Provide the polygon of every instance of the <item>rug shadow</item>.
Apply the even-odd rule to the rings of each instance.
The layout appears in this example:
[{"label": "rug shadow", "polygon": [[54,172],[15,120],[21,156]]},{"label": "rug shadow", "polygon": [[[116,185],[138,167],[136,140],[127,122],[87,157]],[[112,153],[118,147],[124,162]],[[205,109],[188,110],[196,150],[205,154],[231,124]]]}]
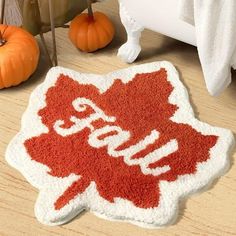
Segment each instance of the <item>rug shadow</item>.
[{"label": "rug shadow", "polygon": [[61,225],[60,227],[65,228],[62,226],[65,226],[72,222],[73,221],[79,220],[79,218],[83,216],[87,213],[89,212],[85,209],[83,210],[79,213],[77,214],[79,215],[77,215],[73,218],[66,222]]}]

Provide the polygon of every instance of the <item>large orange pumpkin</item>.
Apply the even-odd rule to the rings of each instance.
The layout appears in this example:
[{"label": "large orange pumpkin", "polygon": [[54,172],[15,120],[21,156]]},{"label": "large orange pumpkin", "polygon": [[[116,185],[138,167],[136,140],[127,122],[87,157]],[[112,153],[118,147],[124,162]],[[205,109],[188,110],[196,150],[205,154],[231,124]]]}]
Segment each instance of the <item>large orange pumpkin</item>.
[{"label": "large orange pumpkin", "polygon": [[37,43],[35,39],[31,34],[24,30],[18,27],[4,25],[0,25],[0,89],[17,85],[26,80],[30,77],[35,70],[36,70],[39,58],[39,48]]},{"label": "large orange pumpkin", "polygon": [[73,44],[78,48],[83,51],[88,52],[92,52],[97,50],[103,48],[109,44],[112,40],[113,39],[115,30],[113,25],[107,16],[100,12],[95,12],[92,17],[87,13],[83,13],[79,15],[73,19],[70,25],[69,33],[69,37]]}]

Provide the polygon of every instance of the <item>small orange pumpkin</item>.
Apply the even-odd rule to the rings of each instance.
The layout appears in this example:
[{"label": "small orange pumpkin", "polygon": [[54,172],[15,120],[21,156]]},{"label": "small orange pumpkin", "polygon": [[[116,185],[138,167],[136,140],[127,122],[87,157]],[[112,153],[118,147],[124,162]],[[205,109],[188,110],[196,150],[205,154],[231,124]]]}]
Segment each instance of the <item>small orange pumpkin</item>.
[{"label": "small orange pumpkin", "polygon": [[69,32],[69,37],[73,44],[78,48],[83,51],[88,52],[93,52],[99,49],[103,48],[109,44],[112,40],[113,39],[115,30],[113,25],[107,16],[100,12],[94,12],[92,15],[88,13],[83,13],[74,18],[71,22]]},{"label": "small orange pumpkin", "polygon": [[18,27],[5,25],[0,24],[0,89],[9,87],[17,85],[24,81],[28,79],[36,69],[38,64],[39,56],[39,48],[37,43],[35,39],[31,34],[24,30]]}]

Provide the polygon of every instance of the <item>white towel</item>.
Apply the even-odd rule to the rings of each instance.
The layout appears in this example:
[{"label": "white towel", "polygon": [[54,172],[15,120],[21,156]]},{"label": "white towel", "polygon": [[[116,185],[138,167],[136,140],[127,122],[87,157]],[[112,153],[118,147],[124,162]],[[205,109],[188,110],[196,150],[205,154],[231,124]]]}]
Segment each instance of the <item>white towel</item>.
[{"label": "white towel", "polygon": [[179,17],[186,22],[195,25],[196,31],[196,38],[198,51],[204,75],[207,88],[211,95],[218,95],[231,83],[231,67],[236,68],[236,0],[180,0]]}]

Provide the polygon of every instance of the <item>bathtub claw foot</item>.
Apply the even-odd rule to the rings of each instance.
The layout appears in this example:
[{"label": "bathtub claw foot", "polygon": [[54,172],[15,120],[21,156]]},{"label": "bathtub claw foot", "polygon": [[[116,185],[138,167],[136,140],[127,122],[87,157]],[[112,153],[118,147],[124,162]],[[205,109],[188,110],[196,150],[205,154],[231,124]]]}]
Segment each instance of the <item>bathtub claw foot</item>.
[{"label": "bathtub claw foot", "polygon": [[127,33],[127,42],[120,47],[117,54],[121,59],[127,63],[131,63],[135,61],[139,54],[141,50],[140,42],[139,42],[141,35],[141,33],[144,29],[144,27],[140,25],[131,17],[130,16],[126,10],[121,0],[119,1],[120,7],[120,15],[121,21],[124,26]]},{"label": "bathtub claw foot", "polygon": [[139,54],[141,50],[141,48],[139,44],[135,44],[127,42],[121,46],[118,51],[118,57],[120,57],[123,61],[127,63],[131,63],[135,61]]}]

